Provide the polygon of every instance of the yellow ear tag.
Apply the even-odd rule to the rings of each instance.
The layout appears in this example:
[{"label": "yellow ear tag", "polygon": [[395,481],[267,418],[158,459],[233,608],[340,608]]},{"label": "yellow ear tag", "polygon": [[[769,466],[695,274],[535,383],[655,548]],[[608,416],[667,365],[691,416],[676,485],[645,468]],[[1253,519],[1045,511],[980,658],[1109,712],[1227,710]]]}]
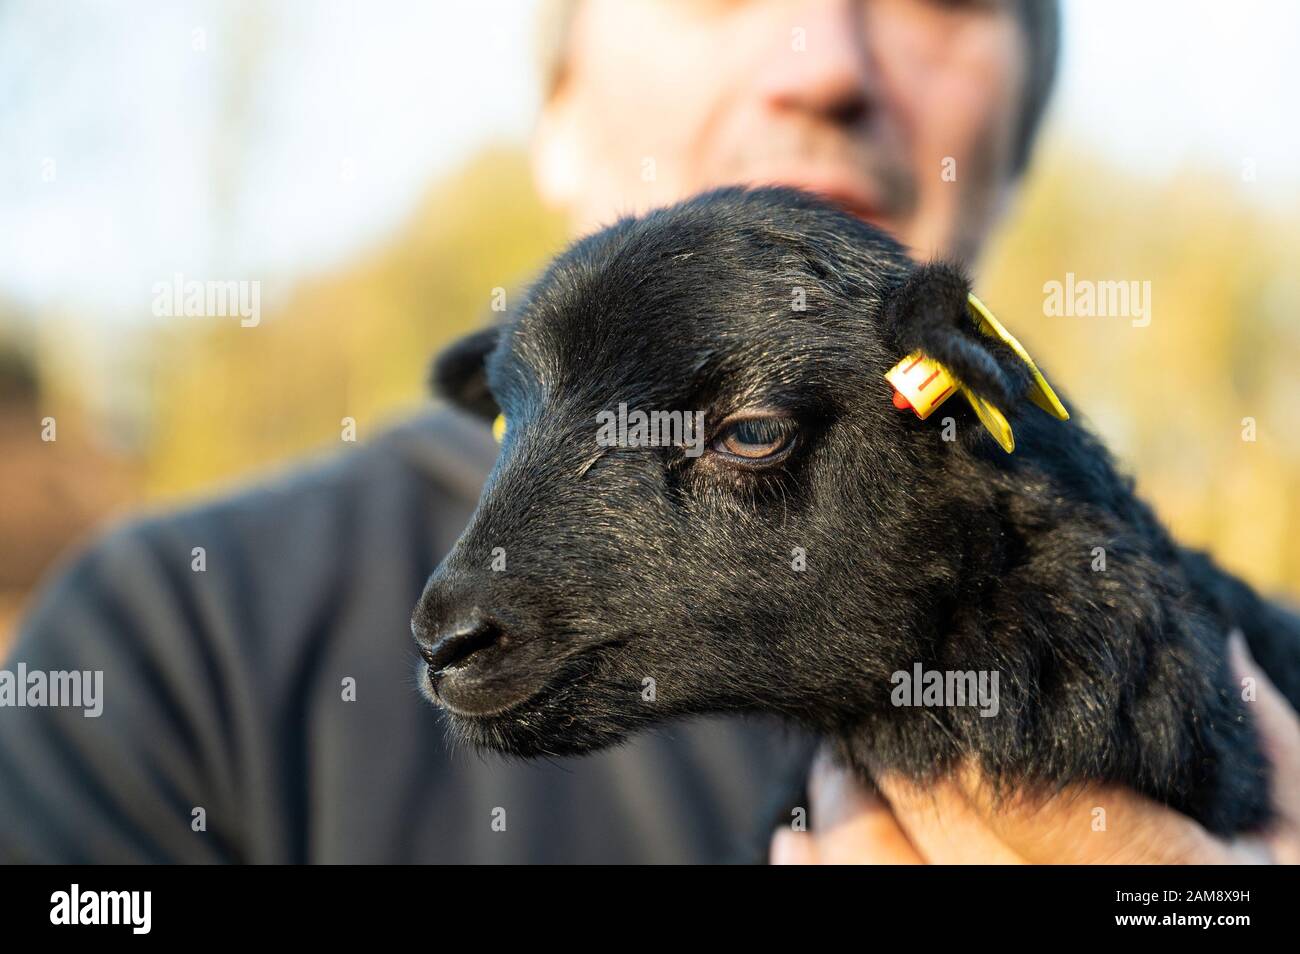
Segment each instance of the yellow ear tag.
[{"label": "yellow ear tag", "polygon": [[499,414],[494,420],[492,427],[492,432],[494,437],[498,443],[502,442],[506,431],[506,419],[504,414]]},{"label": "yellow ear tag", "polygon": [[[944,366],[917,351],[900,361],[885,376],[895,390],[894,404],[901,409],[910,407],[922,421],[957,391],[961,392],[991,435],[1008,454],[1014,451],[1014,437],[1009,422],[999,409],[962,386]],[[1063,421],[1069,419],[1069,414],[1022,345],[1008,332],[977,297],[971,293],[968,297],[970,315],[981,332],[1004,342],[1013,350],[1030,371],[1032,380],[1028,395],[1031,401],[1046,412]]]}]

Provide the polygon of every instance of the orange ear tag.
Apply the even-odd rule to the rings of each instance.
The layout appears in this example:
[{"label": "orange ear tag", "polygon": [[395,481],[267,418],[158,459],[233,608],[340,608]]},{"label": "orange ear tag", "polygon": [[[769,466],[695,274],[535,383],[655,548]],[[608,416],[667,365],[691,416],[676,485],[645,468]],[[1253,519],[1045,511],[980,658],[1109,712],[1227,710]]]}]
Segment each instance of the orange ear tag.
[{"label": "orange ear tag", "polygon": [[[989,432],[1008,454],[1014,451],[1014,437],[1009,422],[998,408],[965,388],[942,364],[917,351],[909,355],[893,367],[885,376],[895,390],[893,402],[900,409],[911,408],[922,421],[955,393],[961,392]],[[980,332],[1007,343],[1031,372],[1032,381],[1028,396],[1032,402],[1045,411],[1063,421],[1069,420],[1069,414],[1024,348],[1000,323],[977,297],[972,294],[968,296],[969,313]]]}]

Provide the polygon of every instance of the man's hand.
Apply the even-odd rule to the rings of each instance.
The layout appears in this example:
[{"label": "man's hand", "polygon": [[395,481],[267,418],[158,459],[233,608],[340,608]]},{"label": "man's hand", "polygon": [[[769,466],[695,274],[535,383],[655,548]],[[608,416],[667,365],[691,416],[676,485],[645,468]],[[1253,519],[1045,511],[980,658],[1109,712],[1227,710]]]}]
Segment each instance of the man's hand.
[{"label": "man's hand", "polygon": [[1023,792],[996,801],[975,770],[967,768],[946,781],[920,788],[892,775],[877,779],[878,792],[868,791],[847,772],[819,757],[810,780],[811,815],[819,827],[814,833],[780,829],[772,840],[771,861],[777,864],[955,864],[966,863],[1163,864],[1300,863],[1300,718],[1249,656],[1239,635],[1229,645],[1237,676],[1256,680],[1257,698],[1251,706],[1265,752],[1273,765],[1274,823],[1266,832],[1229,841],[1212,836],[1192,820],[1127,789],[1096,785],[1080,786],[1046,797]]}]

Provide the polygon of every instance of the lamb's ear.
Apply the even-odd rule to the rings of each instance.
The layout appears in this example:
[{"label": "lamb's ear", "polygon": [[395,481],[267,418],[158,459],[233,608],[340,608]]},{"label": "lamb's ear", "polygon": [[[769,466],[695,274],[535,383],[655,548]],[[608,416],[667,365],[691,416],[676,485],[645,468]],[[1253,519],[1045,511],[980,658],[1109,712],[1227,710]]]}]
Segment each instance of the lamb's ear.
[{"label": "lamb's ear", "polygon": [[1011,408],[1032,385],[1032,374],[1009,345],[980,331],[970,312],[971,285],[963,273],[953,265],[938,262],[917,267],[886,303],[885,319],[901,355],[920,351],[946,368],[967,390],[1001,408]]},{"label": "lamb's ear", "polygon": [[461,408],[490,420],[500,414],[496,402],[487,385],[485,361],[499,340],[500,327],[493,325],[463,337],[449,346],[436,357],[431,372],[431,386],[434,393]]}]

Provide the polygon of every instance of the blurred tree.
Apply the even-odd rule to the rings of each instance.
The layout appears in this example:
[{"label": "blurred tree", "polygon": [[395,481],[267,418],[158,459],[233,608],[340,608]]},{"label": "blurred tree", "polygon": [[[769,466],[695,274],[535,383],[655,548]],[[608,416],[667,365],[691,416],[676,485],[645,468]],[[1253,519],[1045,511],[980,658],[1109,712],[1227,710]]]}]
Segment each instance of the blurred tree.
[{"label": "blurred tree", "polygon": [[[1244,184],[1191,171],[1171,180],[1152,181],[1133,177],[1059,145],[1039,158],[1041,171],[1021,197],[1022,210],[989,257],[982,281],[988,300],[1066,388],[1183,542],[1211,549],[1226,565],[1265,589],[1300,592],[1300,448],[1288,432],[1300,405],[1295,369],[1300,366],[1300,330],[1294,320],[1300,301],[1294,266],[1300,208],[1265,210]],[[1050,317],[1044,311],[1044,282],[1065,280],[1067,272],[1087,281],[1125,280],[1151,283],[1151,323],[1141,328],[1125,317]],[[1244,418],[1257,423],[1254,441],[1243,439]]]},{"label": "blurred tree", "polygon": [[531,190],[523,154],[506,148],[489,150],[432,190],[406,227],[393,240],[336,274],[308,281],[257,327],[244,328],[234,321],[174,325],[159,348],[154,410],[154,449],[147,466],[149,495],[164,498],[204,488],[312,448],[339,444],[341,418],[355,417],[362,440],[427,399],[425,381],[429,361],[442,344],[487,319],[495,287],[512,294],[564,242],[563,224],[543,211]]}]

